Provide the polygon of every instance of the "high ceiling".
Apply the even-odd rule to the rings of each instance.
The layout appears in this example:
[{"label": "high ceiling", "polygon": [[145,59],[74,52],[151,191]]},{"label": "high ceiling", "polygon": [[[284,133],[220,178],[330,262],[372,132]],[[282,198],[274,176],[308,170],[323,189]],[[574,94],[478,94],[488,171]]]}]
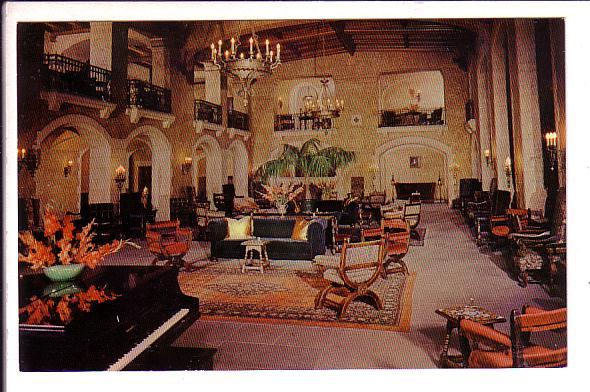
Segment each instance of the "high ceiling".
[{"label": "high ceiling", "polygon": [[[346,53],[352,56],[359,52],[392,51],[416,51],[447,52],[452,54],[455,60],[462,68],[466,67],[469,54],[475,45],[478,30],[458,20],[423,20],[366,19],[362,20],[333,20],[271,21],[157,21],[129,22],[130,28],[150,38],[157,37],[166,38],[170,47],[172,64],[189,74],[193,66],[209,59],[211,42],[216,42],[220,39],[224,39],[224,46],[228,47],[232,33],[240,36],[241,48],[245,49],[253,28],[259,37],[261,46],[267,38],[274,44],[281,43],[281,61],[286,62],[309,58]],[[57,35],[78,32],[89,31],[89,22],[62,22],[60,23],[46,23],[49,31]],[[143,47],[130,40],[130,54],[139,63],[149,60],[149,47]],[[485,19],[475,22],[480,26],[485,25]]]}]

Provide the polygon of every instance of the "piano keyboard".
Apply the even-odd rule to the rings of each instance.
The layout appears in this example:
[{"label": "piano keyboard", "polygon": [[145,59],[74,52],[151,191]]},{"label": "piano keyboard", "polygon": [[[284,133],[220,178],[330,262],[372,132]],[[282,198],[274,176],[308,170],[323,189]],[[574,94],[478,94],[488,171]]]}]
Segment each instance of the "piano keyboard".
[{"label": "piano keyboard", "polygon": [[127,353],[108,368],[107,371],[119,371],[123,369],[128,365],[167,331],[171,328],[189,313],[189,309],[182,309],[170,318]]}]

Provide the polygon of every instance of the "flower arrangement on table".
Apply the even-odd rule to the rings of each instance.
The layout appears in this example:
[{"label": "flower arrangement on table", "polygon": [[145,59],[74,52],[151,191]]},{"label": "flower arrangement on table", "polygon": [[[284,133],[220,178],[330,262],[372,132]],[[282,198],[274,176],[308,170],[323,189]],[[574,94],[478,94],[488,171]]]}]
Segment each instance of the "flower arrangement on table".
[{"label": "flower arrangement on table", "polygon": [[262,195],[263,198],[268,201],[275,204],[280,213],[283,214],[286,212],[286,207],[289,202],[294,200],[297,196],[303,192],[304,188],[301,186],[297,186],[294,184],[289,185],[281,183],[280,185],[262,185],[265,191]]},{"label": "flower arrangement on table", "polygon": [[93,220],[79,232],[75,233],[75,227],[71,216],[67,215],[62,221],[52,212],[46,210],[44,217],[44,240],[37,240],[30,231],[19,233],[20,239],[27,249],[26,254],[19,252],[18,261],[30,264],[33,270],[60,265],[71,265],[78,264],[93,269],[108,255],[118,252],[126,244],[139,248],[139,246],[127,240],[117,240],[97,247],[92,241],[96,234],[92,232]]}]

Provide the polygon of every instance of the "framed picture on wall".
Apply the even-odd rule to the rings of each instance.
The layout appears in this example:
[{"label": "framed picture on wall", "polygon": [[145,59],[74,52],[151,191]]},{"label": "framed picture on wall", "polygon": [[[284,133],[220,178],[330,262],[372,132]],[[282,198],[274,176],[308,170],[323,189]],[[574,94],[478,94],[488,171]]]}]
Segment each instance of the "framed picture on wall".
[{"label": "framed picture on wall", "polygon": [[421,166],[421,158],[418,156],[410,156],[410,168],[420,168]]}]

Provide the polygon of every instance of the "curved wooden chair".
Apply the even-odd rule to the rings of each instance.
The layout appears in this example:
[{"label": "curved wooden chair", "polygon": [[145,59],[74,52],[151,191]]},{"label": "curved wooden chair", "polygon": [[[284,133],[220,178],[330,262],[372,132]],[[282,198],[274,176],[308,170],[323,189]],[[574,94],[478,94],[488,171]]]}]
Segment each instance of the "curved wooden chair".
[{"label": "curved wooden chair", "polygon": [[410,229],[410,233],[415,237],[412,238],[421,239],[416,229],[420,223],[421,209],[421,203],[419,202],[417,203],[408,203],[404,205],[403,216],[404,220],[409,224]]},{"label": "curved wooden chair", "polygon": [[379,278],[381,272],[385,241],[382,239],[377,241],[354,243],[344,243],[337,268],[329,268],[324,271],[323,278],[329,281],[329,285],[318,293],[315,299],[315,308],[318,309],[324,306],[336,309],[338,318],[342,318],[351,302],[357,299],[364,299],[368,301],[379,310],[384,309],[380,297],[369,287]]},{"label": "curved wooden chair", "polygon": [[[388,274],[401,272],[406,275],[409,273],[407,266],[403,259],[409,250],[410,240],[410,228],[408,223],[402,219],[382,219],[382,224],[383,234],[385,241],[385,255],[383,263],[382,274],[385,279]],[[397,264],[400,266],[396,267],[390,268],[390,264]]]},{"label": "curved wooden chair", "polygon": [[[522,310],[522,314],[514,309],[511,314],[511,332],[509,336],[491,328],[467,319],[461,320],[460,325],[461,346],[464,360],[467,366],[471,368],[548,367],[562,367],[567,365],[567,347],[557,348],[550,348],[531,343],[531,333],[562,329],[567,327],[567,308],[563,308],[549,311],[525,305]],[[477,346],[470,348],[470,342],[477,342]]]},{"label": "curved wooden chair", "polygon": [[192,230],[188,229],[180,228],[180,223],[177,219],[176,221],[169,221],[157,222],[152,224],[148,224],[146,230],[146,236],[149,250],[155,257],[152,263],[154,265],[161,261],[166,261],[166,265],[176,265],[190,271],[193,268],[190,263],[182,259],[189,251],[192,240]]}]

